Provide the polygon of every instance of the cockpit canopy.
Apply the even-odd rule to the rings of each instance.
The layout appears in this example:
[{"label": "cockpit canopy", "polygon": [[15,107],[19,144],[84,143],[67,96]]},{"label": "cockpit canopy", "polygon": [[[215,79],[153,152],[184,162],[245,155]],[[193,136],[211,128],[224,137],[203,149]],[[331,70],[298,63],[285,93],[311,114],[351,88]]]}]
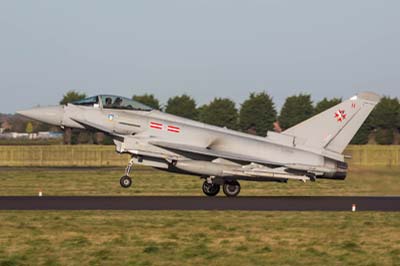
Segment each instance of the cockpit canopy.
[{"label": "cockpit canopy", "polygon": [[98,95],[73,102],[71,103],[75,105],[86,106],[90,106],[99,108],[110,109],[135,110],[146,111],[150,111],[153,109],[145,105],[134,100],[127,98],[119,96],[111,95]]}]

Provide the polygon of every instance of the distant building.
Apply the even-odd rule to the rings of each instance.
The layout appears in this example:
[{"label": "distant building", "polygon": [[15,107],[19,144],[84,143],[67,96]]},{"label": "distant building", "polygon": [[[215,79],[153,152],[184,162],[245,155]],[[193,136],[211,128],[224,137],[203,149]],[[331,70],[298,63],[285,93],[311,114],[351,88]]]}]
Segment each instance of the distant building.
[{"label": "distant building", "polygon": [[40,139],[56,139],[63,138],[63,133],[61,132],[38,132],[37,134],[37,138]]},{"label": "distant building", "polygon": [[11,130],[12,127],[10,123],[6,120],[4,120],[1,125],[1,129],[2,129],[1,133],[5,132],[3,131]]}]

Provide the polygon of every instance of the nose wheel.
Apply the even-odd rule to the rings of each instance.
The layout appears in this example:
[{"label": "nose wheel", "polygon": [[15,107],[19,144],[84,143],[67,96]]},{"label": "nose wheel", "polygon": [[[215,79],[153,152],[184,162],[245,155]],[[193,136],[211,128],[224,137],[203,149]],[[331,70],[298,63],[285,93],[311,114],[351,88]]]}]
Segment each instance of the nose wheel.
[{"label": "nose wheel", "polygon": [[132,184],[132,179],[128,176],[124,176],[122,177],[121,177],[120,181],[120,185],[124,188],[129,188]]}]

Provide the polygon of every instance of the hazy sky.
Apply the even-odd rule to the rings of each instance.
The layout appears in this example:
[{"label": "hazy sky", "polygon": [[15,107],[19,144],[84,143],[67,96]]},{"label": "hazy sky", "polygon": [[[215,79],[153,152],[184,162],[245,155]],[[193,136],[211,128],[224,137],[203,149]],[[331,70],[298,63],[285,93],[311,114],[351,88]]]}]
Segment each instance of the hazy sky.
[{"label": "hazy sky", "polygon": [[358,91],[371,90],[392,96],[400,96],[400,1],[373,0],[345,1],[287,1],[283,0],[269,1],[200,0],[136,1],[30,1],[0,0],[0,112],[11,113],[18,109],[57,103],[66,91],[72,89],[83,91],[90,95],[105,93],[117,94],[130,97],[134,94],[153,93],[165,103],[169,96],[185,93],[194,96],[200,105],[216,97],[228,97],[240,104],[248,96],[249,92],[266,90],[272,95],[277,105],[281,106],[286,96],[303,92],[311,93],[314,100],[332,96],[347,97]]}]

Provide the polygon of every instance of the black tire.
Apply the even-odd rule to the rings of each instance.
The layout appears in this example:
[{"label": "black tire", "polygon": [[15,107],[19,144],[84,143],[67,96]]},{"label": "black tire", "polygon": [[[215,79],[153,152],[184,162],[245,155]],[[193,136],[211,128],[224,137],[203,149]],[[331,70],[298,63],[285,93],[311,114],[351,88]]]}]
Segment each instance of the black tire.
[{"label": "black tire", "polygon": [[121,176],[120,183],[121,187],[125,188],[129,188],[132,184],[132,179],[128,176],[123,176],[122,178]]},{"label": "black tire", "polygon": [[223,186],[223,190],[224,194],[228,197],[235,197],[239,194],[241,189],[240,185],[238,181],[226,181]]},{"label": "black tire", "polygon": [[210,197],[216,196],[219,193],[220,189],[220,185],[216,184],[211,184],[206,181],[205,180],[202,186],[202,189],[204,194]]}]

